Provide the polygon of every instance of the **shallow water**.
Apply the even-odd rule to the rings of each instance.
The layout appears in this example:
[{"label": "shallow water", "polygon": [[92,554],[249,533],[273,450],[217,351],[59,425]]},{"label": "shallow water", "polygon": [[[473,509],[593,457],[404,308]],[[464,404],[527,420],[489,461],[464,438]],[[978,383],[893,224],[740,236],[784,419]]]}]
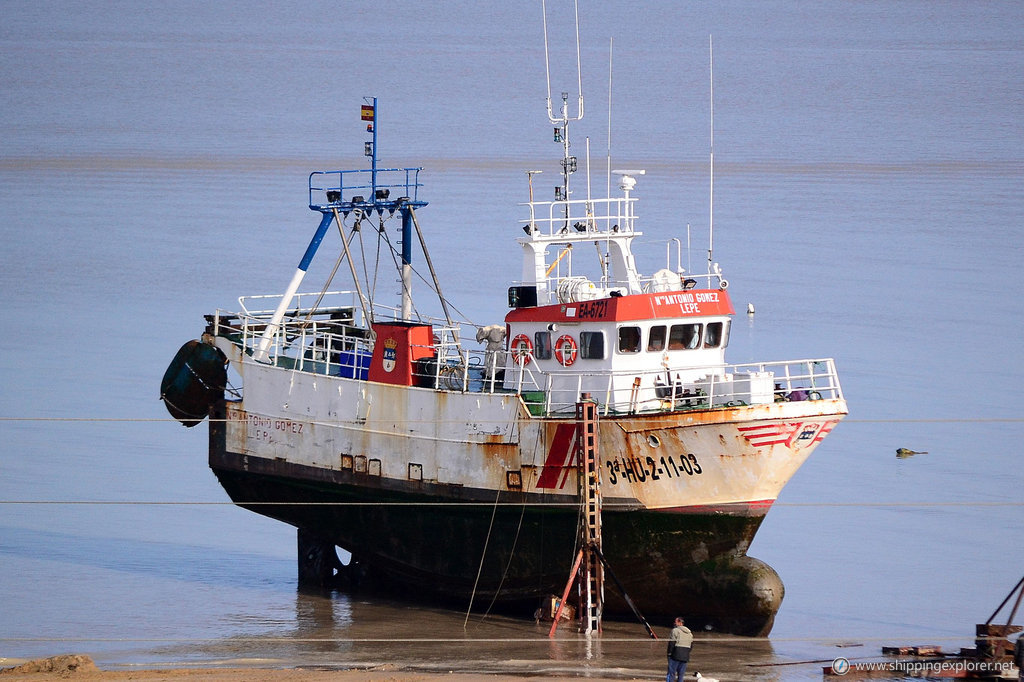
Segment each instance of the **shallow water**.
[{"label": "shallow water", "polygon": [[[159,378],[178,345],[202,331],[202,314],[234,306],[237,295],[282,291],[317,221],[305,210],[308,171],[361,165],[360,97],[380,97],[382,157],[389,166],[423,165],[427,207],[420,216],[448,297],[475,323],[500,322],[509,280],[518,278],[517,202],[527,200],[524,169],[543,168],[548,188],[559,157],[546,118],[540,9],[531,5],[366,3],[196,5],[74,4],[10,3],[0,30],[0,293],[0,418],[0,658],[24,658],[66,651],[92,652],[101,665],[251,660],[346,665],[404,658],[440,667],[659,670],[662,654],[637,625],[613,625],[598,644],[567,634],[553,645],[531,620],[497,619],[463,628],[463,614],[296,592],[292,529],[231,506],[206,465],[206,426],[187,431],[168,419],[157,398]],[[818,679],[820,664],[744,670],[736,661],[786,662],[832,658],[844,642],[870,657],[884,644],[965,645],[1020,577],[1024,563],[1024,485],[1019,456],[1021,258],[1024,7],[1018,3],[879,2],[721,4],[624,10],[618,3],[585,3],[582,10],[587,117],[572,137],[581,160],[589,134],[594,169],[603,168],[607,145],[608,38],[614,37],[612,165],[648,169],[636,192],[648,245],[635,249],[644,272],[663,266],[666,239],[691,237],[690,268],[704,269],[708,215],[708,34],[715,40],[715,249],[739,311],[753,301],[758,313],[735,320],[729,357],[733,362],[835,356],[852,412],[785,489],[750,550],[780,573],[788,591],[770,642],[743,642],[714,660],[723,679]],[[554,92],[573,89],[571,49],[553,43]],[[566,5],[549,2],[551,37],[569,37]],[[310,271],[311,288],[319,288],[333,262],[325,255]],[[898,461],[898,446],[930,453]]]}]

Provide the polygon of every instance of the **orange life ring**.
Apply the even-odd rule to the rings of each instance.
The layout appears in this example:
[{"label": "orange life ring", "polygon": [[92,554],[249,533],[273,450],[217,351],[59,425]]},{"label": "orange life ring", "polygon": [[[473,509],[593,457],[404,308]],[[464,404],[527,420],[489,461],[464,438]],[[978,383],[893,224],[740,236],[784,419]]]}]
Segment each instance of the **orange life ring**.
[{"label": "orange life ring", "polygon": [[555,344],[554,353],[557,360],[562,366],[567,367],[572,365],[576,361],[578,350],[577,344],[571,335],[565,334],[558,338]]},{"label": "orange life ring", "polygon": [[533,355],[533,345],[528,336],[524,334],[518,334],[512,341],[510,345],[510,351],[515,362],[521,365],[525,365],[529,363]]}]

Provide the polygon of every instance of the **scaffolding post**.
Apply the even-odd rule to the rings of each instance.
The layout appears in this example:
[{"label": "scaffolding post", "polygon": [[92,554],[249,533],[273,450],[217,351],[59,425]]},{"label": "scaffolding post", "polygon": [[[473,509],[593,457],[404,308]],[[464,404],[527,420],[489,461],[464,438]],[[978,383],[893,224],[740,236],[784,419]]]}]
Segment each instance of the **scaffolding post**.
[{"label": "scaffolding post", "polygon": [[584,604],[583,631],[587,634],[600,631],[604,599],[604,568],[601,560],[602,552],[600,468],[598,445],[598,419],[597,404],[588,393],[582,393],[576,407],[576,449],[579,456],[578,491],[584,511],[580,542],[584,555],[581,576],[581,596]]}]

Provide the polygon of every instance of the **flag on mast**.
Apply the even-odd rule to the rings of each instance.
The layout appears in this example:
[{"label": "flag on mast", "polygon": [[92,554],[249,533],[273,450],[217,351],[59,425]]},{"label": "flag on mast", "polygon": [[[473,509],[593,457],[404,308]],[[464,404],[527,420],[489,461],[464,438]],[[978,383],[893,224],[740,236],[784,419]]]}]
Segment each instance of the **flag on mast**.
[{"label": "flag on mast", "polygon": [[373,105],[365,105],[365,104],[361,106],[361,120],[366,121],[373,121],[375,113]]}]

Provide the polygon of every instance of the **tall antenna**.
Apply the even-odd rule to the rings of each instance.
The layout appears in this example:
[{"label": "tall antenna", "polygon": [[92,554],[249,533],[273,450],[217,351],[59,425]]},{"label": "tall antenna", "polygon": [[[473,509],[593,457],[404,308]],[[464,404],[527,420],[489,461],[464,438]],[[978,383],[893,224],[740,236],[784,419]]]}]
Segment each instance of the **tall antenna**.
[{"label": "tall antenna", "polygon": [[713,224],[714,170],[714,106],[713,83],[713,53],[712,36],[709,34],[709,70],[710,92],[710,179],[709,202],[709,237],[708,260],[708,274],[712,274],[713,246]]},{"label": "tall antenna", "polygon": [[[546,0],[542,0],[545,53],[545,62],[547,81],[547,97],[546,101],[549,120],[555,127],[553,141],[563,143],[562,175],[564,184],[555,188],[555,201],[569,201],[569,175],[576,171],[577,159],[569,154],[570,146],[568,132],[569,122],[582,120],[584,113],[584,99],[582,89],[581,51],[580,48],[578,0],[574,0],[578,90],[578,108],[575,116],[570,116],[568,102],[569,92],[561,92],[562,104],[557,117],[552,108],[549,49],[547,25]],[[565,211],[568,220],[568,204]]]},{"label": "tall antenna", "polygon": [[608,119],[607,142],[607,154],[606,159],[607,163],[606,174],[606,197],[611,197],[610,183],[611,171],[611,144],[612,122],[612,74],[613,38],[609,38],[609,62],[608,85]]}]

